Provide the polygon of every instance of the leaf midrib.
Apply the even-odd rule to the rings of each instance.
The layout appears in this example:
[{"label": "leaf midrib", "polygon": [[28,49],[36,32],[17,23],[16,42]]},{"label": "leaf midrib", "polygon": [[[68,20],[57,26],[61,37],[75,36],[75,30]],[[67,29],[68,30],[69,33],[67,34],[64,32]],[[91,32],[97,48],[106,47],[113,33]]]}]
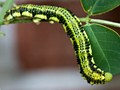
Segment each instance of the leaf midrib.
[{"label": "leaf midrib", "polygon": [[100,0],[97,0],[93,5],[91,11],[90,11],[92,15],[92,11],[94,10],[94,8],[98,2]]}]

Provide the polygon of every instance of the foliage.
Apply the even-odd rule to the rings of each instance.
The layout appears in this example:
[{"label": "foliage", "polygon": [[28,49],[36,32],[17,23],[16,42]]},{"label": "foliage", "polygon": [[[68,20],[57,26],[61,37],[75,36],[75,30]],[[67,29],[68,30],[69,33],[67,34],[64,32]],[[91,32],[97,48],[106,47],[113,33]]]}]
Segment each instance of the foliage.
[{"label": "foliage", "polygon": [[[113,30],[107,27],[97,24],[93,24],[91,23],[90,25],[89,20],[90,20],[89,17],[91,15],[95,15],[104,13],[110,11],[112,9],[113,9],[119,5],[120,5],[120,0],[81,0],[81,1],[84,11],[88,13],[88,17],[84,18],[88,20],[86,20],[86,25],[84,25],[84,28],[86,32],[87,33],[91,43],[93,56],[96,63],[101,69],[107,72],[109,72],[113,74],[114,75],[120,73],[120,56],[119,58],[120,54],[120,36]],[[102,21],[103,24],[106,21]],[[119,27],[120,25],[120,24],[118,25]],[[108,21],[107,23],[109,23]]]}]

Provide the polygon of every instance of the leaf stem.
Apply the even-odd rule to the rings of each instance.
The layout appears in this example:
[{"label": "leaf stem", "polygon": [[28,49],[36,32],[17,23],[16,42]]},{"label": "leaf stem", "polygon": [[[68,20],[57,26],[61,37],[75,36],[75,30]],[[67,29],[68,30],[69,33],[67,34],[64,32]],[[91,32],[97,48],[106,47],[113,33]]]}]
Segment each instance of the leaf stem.
[{"label": "leaf stem", "polygon": [[90,22],[103,24],[112,26],[117,27],[119,27],[120,29],[120,23],[113,22],[105,20],[95,19],[91,19],[90,17],[89,20],[87,19],[89,18],[83,18],[79,18],[81,22],[86,22],[86,19],[88,20]]},{"label": "leaf stem", "polygon": [[89,24],[89,20],[90,14],[88,14],[86,18],[86,24],[90,25]]},{"label": "leaf stem", "polygon": [[[120,29],[120,23],[113,22],[105,20],[96,19],[86,18],[79,18],[81,22],[87,22],[98,23],[112,26],[117,27],[119,27]],[[30,19],[18,19],[20,20],[15,20],[9,23],[11,24],[15,23],[19,23],[32,22],[32,20]],[[4,21],[2,21],[1,20],[0,25],[4,25]]]}]

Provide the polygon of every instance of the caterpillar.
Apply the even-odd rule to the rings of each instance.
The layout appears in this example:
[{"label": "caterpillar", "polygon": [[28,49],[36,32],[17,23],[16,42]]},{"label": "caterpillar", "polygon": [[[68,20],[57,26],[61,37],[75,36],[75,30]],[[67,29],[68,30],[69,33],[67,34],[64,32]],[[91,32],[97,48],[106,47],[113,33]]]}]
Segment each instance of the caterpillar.
[{"label": "caterpillar", "polygon": [[69,37],[73,45],[73,47],[75,51],[75,55],[77,59],[78,64],[80,71],[81,74],[83,78],[87,80],[87,82],[91,84],[91,85],[96,84],[104,84],[106,82],[110,81],[112,78],[112,74],[108,72],[102,71],[95,63],[92,54],[91,45],[88,37],[80,21],[75,14],[74,14],[69,10],[65,8],[54,6],[40,5],[24,4],[26,5],[21,5],[14,7],[6,12],[6,13],[4,17],[5,21],[5,24],[9,24],[12,21],[21,17],[30,17],[35,24],[39,24],[42,20],[46,21],[50,21],[50,23],[58,22],[62,24],[65,31]]}]

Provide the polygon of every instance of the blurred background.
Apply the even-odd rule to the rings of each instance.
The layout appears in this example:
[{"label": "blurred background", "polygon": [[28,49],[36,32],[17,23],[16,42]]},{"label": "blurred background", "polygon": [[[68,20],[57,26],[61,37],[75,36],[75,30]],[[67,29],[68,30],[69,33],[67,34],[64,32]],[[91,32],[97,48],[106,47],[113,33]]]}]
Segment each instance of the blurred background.
[{"label": "blurred background", "polygon": [[[74,54],[74,51],[72,47],[72,44],[64,30],[61,24],[57,23],[53,24],[51,24],[48,22],[43,22],[38,26],[33,23],[9,24],[11,25],[6,26],[6,25],[1,26],[0,30],[6,34],[6,36],[1,36],[0,39],[0,89],[3,90],[56,90],[107,90],[120,90],[120,74],[114,76],[111,82],[109,82],[104,85],[93,85],[93,86],[89,84],[81,77],[79,68],[78,67],[76,58]],[[53,5],[62,7],[67,8],[76,14],[76,16],[81,17],[86,17],[87,14],[83,11],[80,1],[81,0],[15,0],[15,3],[19,5],[20,4],[27,4],[32,3],[30,4],[49,5]],[[103,19],[111,21],[120,22],[120,19],[118,19],[120,15],[119,10],[120,12],[120,7],[117,7],[117,8],[109,12],[99,15],[98,15],[91,18],[96,18]],[[111,27],[109,27],[117,31],[120,35],[120,31],[119,28]]]}]

